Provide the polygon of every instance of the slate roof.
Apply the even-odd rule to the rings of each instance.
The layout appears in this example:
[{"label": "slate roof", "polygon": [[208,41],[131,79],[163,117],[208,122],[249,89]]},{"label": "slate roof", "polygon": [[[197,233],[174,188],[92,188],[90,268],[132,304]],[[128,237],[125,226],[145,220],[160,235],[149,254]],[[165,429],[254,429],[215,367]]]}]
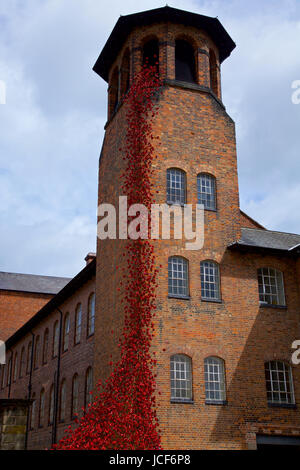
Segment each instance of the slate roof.
[{"label": "slate roof", "polygon": [[89,263],[72,279],[62,278],[54,278],[57,279],[65,279],[65,284],[61,290],[53,297],[31,318],[6,341],[6,349],[8,349],[17,341],[39,323],[39,322],[56,309],[67,299],[71,296],[86,282],[94,277],[96,273],[96,258]]},{"label": "slate roof", "polygon": [[280,251],[293,252],[300,243],[300,235],[274,231],[256,229],[248,228],[242,228],[242,234],[241,239],[231,245],[230,247],[242,247],[266,249],[276,250]]},{"label": "slate roof", "polygon": [[56,294],[71,280],[70,278],[46,276],[26,274],[12,273],[4,272],[0,272],[0,290],[18,291],[34,293],[52,294]]}]

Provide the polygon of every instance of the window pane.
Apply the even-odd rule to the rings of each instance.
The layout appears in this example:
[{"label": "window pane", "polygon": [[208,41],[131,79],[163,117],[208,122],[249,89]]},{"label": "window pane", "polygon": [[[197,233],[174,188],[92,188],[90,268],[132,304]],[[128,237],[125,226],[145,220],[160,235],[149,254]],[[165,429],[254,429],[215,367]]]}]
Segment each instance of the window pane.
[{"label": "window pane", "polygon": [[184,258],[178,257],[170,257],[168,263],[168,284],[169,294],[172,295],[188,296],[189,291],[188,288],[188,262]]},{"label": "window pane", "polygon": [[201,294],[202,298],[206,299],[215,300],[220,300],[219,276],[219,267],[216,263],[208,261],[202,261],[200,264],[201,288]]},{"label": "window pane", "polygon": [[173,204],[186,204],[186,193],[185,174],[182,170],[176,169],[167,169],[167,202]]},{"label": "window pane", "polygon": [[170,376],[171,384],[171,399],[173,398],[179,399],[184,401],[192,399],[192,373],[191,360],[187,355],[178,355],[171,356],[170,368],[171,378]]},{"label": "window pane", "polygon": [[271,361],[265,364],[265,373],[266,379],[267,397],[268,401],[272,403],[284,403],[291,404],[295,403],[294,398],[293,386],[292,379],[292,375],[290,366],[280,361]]},{"label": "window pane", "polygon": [[222,401],[226,400],[225,377],[225,373],[224,362],[222,359],[215,357],[207,357],[204,362],[205,378],[205,384],[206,400],[211,402],[216,401]]},{"label": "window pane", "polygon": [[215,178],[208,174],[199,174],[197,177],[198,202],[198,204],[203,204],[205,209],[216,210],[216,197],[215,182]]},{"label": "window pane", "polygon": [[258,271],[258,279],[259,301],[271,305],[285,305],[285,298],[282,272],[276,270],[272,268],[260,268]]}]

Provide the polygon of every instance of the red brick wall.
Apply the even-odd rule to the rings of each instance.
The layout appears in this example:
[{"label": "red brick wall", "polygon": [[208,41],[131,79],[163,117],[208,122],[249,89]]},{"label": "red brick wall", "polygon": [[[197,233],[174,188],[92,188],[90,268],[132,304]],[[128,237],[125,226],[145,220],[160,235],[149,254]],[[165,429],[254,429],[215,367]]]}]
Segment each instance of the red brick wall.
[{"label": "red brick wall", "polygon": [[[66,378],[66,417],[65,422],[58,422],[58,439],[63,436],[65,429],[70,425],[75,425],[71,417],[71,400],[72,378],[76,372],[79,377],[79,405],[80,409],[84,406],[85,384],[85,375],[88,367],[93,367],[94,343],[94,335],[87,337],[87,325],[88,303],[89,296],[95,289],[95,277],[87,282],[59,307],[64,315],[69,312],[70,318],[69,347],[67,351],[62,353],[61,359],[60,382]],[[51,313],[32,330],[35,337],[40,336],[40,351],[37,369],[33,369],[32,380],[32,397],[35,393],[36,404],[35,422],[33,428],[29,433],[28,444],[28,449],[42,449],[51,447],[52,426],[48,424],[50,390],[57,368],[58,359],[52,357],[53,329],[55,321],[60,319],[60,313],[56,310]],[[29,373],[20,378],[18,373],[16,382],[12,381],[10,391],[10,398],[28,398]],[[7,365],[12,353],[13,358],[17,351],[19,363],[22,347],[25,346],[26,358],[28,345],[32,338],[32,334],[28,333],[7,352]],[[80,301],[82,305],[82,315],[81,340],[79,344],[74,345],[75,319],[75,309]],[[38,427],[39,397],[42,388],[45,388],[45,415],[43,425]],[[46,364],[42,365],[42,349],[44,333],[47,327],[49,330],[48,359]],[[0,398],[7,398],[9,394],[9,389],[7,385],[1,389],[2,379],[1,375],[0,390]]]},{"label": "red brick wall", "polygon": [[50,294],[37,294],[24,292],[8,291],[0,290],[0,339],[4,341],[6,340],[14,333],[54,296]]},{"label": "red brick wall", "polygon": [[[153,134],[160,136],[161,146],[157,148],[158,159],[155,163],[155,183],[158,193],[156,202],[166,202],[166,169],[172,167],[182,168],[187,174],[187,203],[197,203],[196,175],[203,170],[216,176],[217,192],[217,212],[205,211],[205,245],[200,251],[185,251],[183,241],[155,241],[156,263],[161,266],[157,296],[156,335],[152,345],[158,357],[157,387],[160,392],[158,414],[162,430],[163,447],[167,449],[232,448],[242,449],[255,445],[255,434],[246,427],[251,423],[264,423],[264,432],[270,432],[270,423],[276,428],[276,432],[289,433],[292,426],[300,436],[300,414],[296,409],[269,408],[267,404],[264,371],[264,361],[275,357],[289,361],[291,356],[290,344],[299,336],[299,283],[296,278],[295,264],[293,260],[276,257],[232,253],[227,250],[227,245],[240,238],[241,227],[258,228],[257,224],[240,213],[234,124],[222,105],[209,91],[192,86],[182,86],[171,81],[174,77],[174,40],[179,35],[189,36],[199,50],[214,48],[218,61],[218,52],[210,39],[201,31],[178,25],[162,24],[133,30],[111,70],[121,63],[123,52],[128,45],[132,51],[131,72],[138,70],[141,58],[141,46],[146,38],[156,34],[160,42],[160,68],[163,78],[170,79],[163,88],[159,100],[159,113],[154,124]],[[120,295],[116,290],[120,283],[119,272],[115,268],[123,262],[122,254],[124,243],[119,241],[98,241],[96,300],[97,308],[97,339],[95,343],[95,378],[104,377],[109,373],[108,363],[111,353],[114,359],[118,357],[116,343],[122,327],[122,310]],[[124,165],[118,150],[125,138],[126,124],[124,106],[120,106],[117,114],[108,122],[99,167],[99,202],[116,203],[120,190],[120,178]],[[287,302],[287,309],[259,308],[257,277],[257,267],[271,266],[284,271]],[[193,404],[170,404],[170,354],[185,353],[193,359]],[[228,405],[205,405],[204,374],[204,359],[211,354],[225,359]],[[172,255],[181,255],[189,260],[189,272],[190,300],[168,299],[168,257]],[[218,303],[201,301],[200,260],[213,260],[220,264],[222,302]],[[198,85],[208,86],[208,54],[198,51]],[[293,367],[296,404],[300,402],[300,368]]]}]

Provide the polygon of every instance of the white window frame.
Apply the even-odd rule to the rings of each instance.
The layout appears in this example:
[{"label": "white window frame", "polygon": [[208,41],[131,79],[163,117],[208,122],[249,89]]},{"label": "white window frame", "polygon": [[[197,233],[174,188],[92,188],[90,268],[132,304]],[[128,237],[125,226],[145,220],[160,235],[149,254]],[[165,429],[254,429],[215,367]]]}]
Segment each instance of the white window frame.
[{"label": "white window frame", "polygon": [[197,190],[198,204],[203,204],[205,210],[211,210],[216,211],[216,178],[212,175],[205,173],[199,173],[197,176]]},{"label": "white window frame", "polygon": [[186,402],[192,402],[192,359],[188,356],[184,354],[173,354],[170,359],[170,369],[171,391],[171,401]]},{"label": "white window frame", "polygon": [[277,269],[268,267],[258,268],[258,280],[259,300],[261,305],[269,305],[286,306],[284,286],[283,273]]},{"label": "white window frame", "polygon": [[295,397],[294,392],[292,371],[291,366],[283,361],[270,361],[265,363],[265,373],[266,383],[267,397],[268,403],[272,404],[285,405],[295,405]]},{"label": "white window frame", "polygon": [[218,263],[208,260],[204,260],[200,262],[201,293],[201,298],[204,300],[217,301],[221,301],[220,282],[220,271]]},{"label": "white window frame", "polygon": [[188,260],[180,256],[171,256],[168,260],[168,295],[181,298],[185,298],[189,297],[189,269]]},{"label": "white window frame", "polygon": [[177,168],[168,168],[167,171],[167,204],[178,204],[182,205],[186,204],[186,176],[185,171]]},{"label": "white window frame", "polygon": [[211,356],[204,359],[205,391],[206,403],[224,403],[226,400],[226,388],[225,367],[225,363],[223,359],[215,356]]}]

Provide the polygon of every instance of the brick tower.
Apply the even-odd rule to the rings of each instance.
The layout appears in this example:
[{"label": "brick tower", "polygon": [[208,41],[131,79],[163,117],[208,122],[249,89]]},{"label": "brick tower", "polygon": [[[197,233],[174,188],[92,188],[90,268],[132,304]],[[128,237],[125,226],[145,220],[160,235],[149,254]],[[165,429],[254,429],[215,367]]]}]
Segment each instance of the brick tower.
[{"label": "brick tower", "polygon": [[[262,320],[257,287],[257,268],[261,266],[260,255],[241,255],[240,250],[230,250],[241,237],[242,226],[256,231],[263,228],[240,213],[234,123],[226,111],[221,96],[220,65],[233,51],[235,44],[217,19],[165,7],[119,18],[94,67],[94,71],[108,82],[108,117],[99,168],[99,203],[110,203],[118,207],[118,197],[122,195],[120,188],[120,178],[125,166],[118,149],[124,145],[126,130],[125,107],[120,97],[129,89],[133,76],[141,67],[145,56],[151,61],[155,54],[159,59],[159,71],[163,84],[158,103],[159,111],[153,126],[153,134],[159,136],[161,144],[157,149],[154,178],[158,203],[204,203],[205,240],[202,250],[185,250],[185,240],[158,240],[154,241],[157,266],[161,265],[157,295],[157,309],[153,347],[157,355],[157,388],[160,392],[158,414],[162,430],[162,444],[165,449],[248,448],[254,445],[257,421],[299,426],[299,417],[294,410],[272,410],[266,401],[264,361],[274,357],[270,335],[264,335],[261,326],[272,328],[274,321],[270,315]],[[115,268],[123,263],[124,240],[98,240],[97,252],[96,295],[95,380],[108,377],[111,354],[114,361],[118,356],[117,341],[122,330],[123,319],[121,303],[120,271]],[[296,313],[292,313],[277,339],[277,345],[284,358],[288,357],[292,339],[291,328],[298,329]],[[299,303],[296,281],[292,280],[294,296],[291,312]],[[255,347],[257,334],[261,340]],[[248,370],[249,360],[254,368]],[[287,267],[281,259],[281,268]]]}]

